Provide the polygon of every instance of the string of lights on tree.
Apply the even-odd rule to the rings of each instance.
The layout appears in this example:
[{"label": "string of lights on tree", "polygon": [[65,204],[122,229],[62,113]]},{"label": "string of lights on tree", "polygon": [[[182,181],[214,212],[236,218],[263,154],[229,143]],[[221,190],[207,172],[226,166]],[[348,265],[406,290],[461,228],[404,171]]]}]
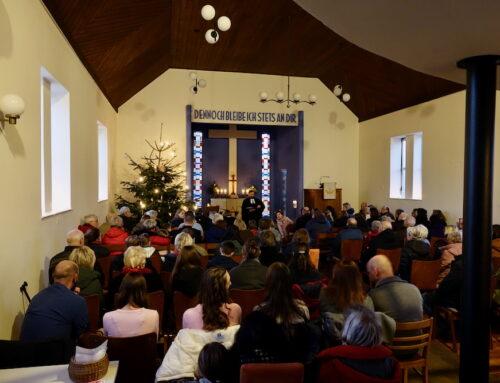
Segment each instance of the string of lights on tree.
[{"label": "string of lights on tree", "polygon": [[163,128],[162,123],[159,141],[145,141],[151,150],[149,154],[142,157],[140,162],[133,159],[130,155],[126,154],[129,160],[129,164],[135,173],[134,180],[130,181],[121,181],[122,188],[125,192],[125,196],[115,195],[115,204],[117,208],[124,206],[129,207],[132,213],[137,216],[141,216],[147,210],[157,210],[161,219],[170,219],[181,206],[192,207],[193,203],[186,200],[189,189],[186,185],[186,173],[182,170],[181,163],[177,162],[175,143],[163,140],[162,134]]}]

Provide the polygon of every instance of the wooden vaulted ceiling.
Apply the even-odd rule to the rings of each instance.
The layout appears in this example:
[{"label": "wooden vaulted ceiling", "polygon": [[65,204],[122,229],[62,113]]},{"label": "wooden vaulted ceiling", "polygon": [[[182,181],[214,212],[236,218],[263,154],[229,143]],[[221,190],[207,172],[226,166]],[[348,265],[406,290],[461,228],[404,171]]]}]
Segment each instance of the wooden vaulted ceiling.
[{"label": "wooden vaulted ceiling", "polygon": [[[157,0],[42,0],[84,64],[112,105],[116,109],[169,68],[254,73],[319,78],[330,90],[340,83],[352,97],[347,105],[361,121],[388,113],[461,90],[463,85],[423,74],[357,47],[335,33],[290,0]],[[225,15],[231,18],[232,26],[214,46],[206,43],[203,33],[214,24],[202,19],[200,10],[207,2],[214,6],[218,16]]]}]

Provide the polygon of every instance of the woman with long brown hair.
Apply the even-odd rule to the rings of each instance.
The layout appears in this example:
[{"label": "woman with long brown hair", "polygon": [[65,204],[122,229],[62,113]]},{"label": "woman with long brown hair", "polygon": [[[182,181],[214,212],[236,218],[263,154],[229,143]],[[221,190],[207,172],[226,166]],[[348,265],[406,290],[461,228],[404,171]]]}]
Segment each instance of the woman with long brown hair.
[{"label": "woman with long brown hair", "polygon": [[105,335],[116,337],[132,337],[147,334],[152,332],[159,333],[159,313],[155,310],[146,309],[148,305],[147,296],[147,286],[144,276],[136,272],[132,272],[125,275],[121,283],[119,292],[117,305],[120,309],[106,313],[103,319],[103,324]]},{"label": "woman with long brown hair", "polygon": [[291,275],[292,283],[297,284],[301,284],[318,281],[322,279],[322,276],[312,263],[310,259],[309,252],[309,246],[304,243],[298,243],[294,248],[292,258],[288,264]]},{"label": "woman with long brown hair", "polygon": [[287,329],[295,324],[305,322],[309,317],[309,312],[306,305],[302,301],[294,299],[292,289],[292,283],[290,271],[286,265],[277,261],[268,268],[266,276],[266,297],[263,303],[262,303],[255,308],[261,311],[274,319],[279,324],[283,324]]},{"label": "woman with long brown hair", "polygon": [[224,329],[230,326],[239,324],[241,320],[241,307],[237,304],[232,302],[229,292],[229,288],[231,284],[228,272],[224,268],[215,267],[205,271],[201,280],[199,297],[201,302],[195,307],[185,311],[183,317],[183,328],[196,329],[203,329],[207,331],[211,331],[219,329]]},{"label": "woman with long brown hair", "polygon": [[320,293],[320,309],[321,313],[329,312],[334,313],[343,313],[346,308],[353,304],[363,304],[373,310],[373,303],[370,297],[366,295],[363,286],[361,274],[357,266],[353,261],[347,260],[343,260],[336,263],[333,269],[333,277],[328,286],[323,288]]},{"label": "woman with long brown hair", "polygon": [[171,275],[172,289],[174,291],[179,291],[188,296],[193,297],[198,293],[200,285],[200,281],[203,274],[203,270],[201,266],[200,258],[194,246],[186,246],[181,249],[180,254],[176,257],[176,261]]}]

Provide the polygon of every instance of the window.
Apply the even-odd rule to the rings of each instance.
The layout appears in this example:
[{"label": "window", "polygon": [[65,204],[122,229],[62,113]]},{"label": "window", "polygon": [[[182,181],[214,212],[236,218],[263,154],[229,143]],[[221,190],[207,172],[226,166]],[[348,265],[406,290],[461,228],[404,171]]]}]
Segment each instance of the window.
[{"label": "window", "polygon": [[47,216],[71,209],[71,182],[70,141],[70,118],[69,109],[70,103],[69,92],[42,66],[41,71],[41,196],[42,216]]},{"label": "window", "polygon": [[108,200],[108,145],[107,128],[103,124],[98,121],[97,123],[98,149],[98,202]]},{"label": "window", "polygon": [[194,132],[193,151],[193,181],[193,199],[198,209],[202,207],[202,192],[203,170],[203,133],[199,131]]},{"label": "window", "polygon": [[261,137],[262,147],[262,152],[261,156],[262,160],[262,174],[261,178],[262,186],[262,200],[265,206],[265,208],[263,212],[263,216],[270,216],[271,190],[270,182],[271,180],[271,149],[270,147],[271,143],[270,134],[264,132]]},{"label": "window", "polygon": [[422,132],[418,132],[409,135],[393,137],[391,138],[390,161],[390,198],[411,199],[422,199]]}]

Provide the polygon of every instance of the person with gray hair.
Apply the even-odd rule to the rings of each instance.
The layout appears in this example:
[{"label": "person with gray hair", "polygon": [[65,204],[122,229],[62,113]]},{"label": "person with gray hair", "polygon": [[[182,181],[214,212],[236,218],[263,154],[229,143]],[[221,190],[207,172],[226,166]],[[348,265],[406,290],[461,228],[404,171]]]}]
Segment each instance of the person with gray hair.
[{"label": "person with gray hair", "polygon": [[84,233],[79,230],[75,229],[69,231],[66,235],[66,241],[67,245],[62,252],[55,255],[50,259],[49,266],[48,274],[49,278],[49,283],[52,284],[53,280],[52,276],[54,272],[56,265],[60,262],[64,260],[68,260],[70,255],[73,250],[84,245]]},{"label": "person with gray hair", "polygon": [[429,241],[427,240],[428,230],[425,226],[420,224],[416,226],[407,228],[407,242],[403,248],[400,262],[399,273],[400,277],[409,282],[411,278],[411,266],[413,260],[429,260],[431,248]]},{"label": "person with gray hair", "polygon": [[34,296],[29,306],[25,316],[21,331],[20,340],[36,340],[41,339],[56,338],[60,339],[69,337],[76,340],[78,336],[87,331],[88,325],[88,315],[86,301],[72,291],[78,279],[79,271],[77,264],[68,260],[61,260],[55,267],[52,275],[54,283]]},{"label": "person with gray hair", "polygon": [[368,294],[372,299],[374,306],[374,310],[382,312],[394,319],[397,322],[408,322],[421,321],[423,317],[423,305],[422,296],[416,286],[394,275],[391,263],[385,255],[376,255],[367,263],[367,269],[370,280],[375,284]]},{"label": "person with gray hair", "polygon": [[[102,238],[101,243],[104,245],[125,245],[125,241],[129,234],[123,229],[123,220],[121,216],[114,216],[110,218],[110,228]],[[114,252],[110,255],[116,255],[120,252]]]},{"label": "person with gray hair", "polygon": [[345,312],[345,319],[342,334],[343,345],[327,349],[316,355],[321,363],[317,383],[329,383],[333,381],[346,382],[388,382],[397,383],[401,381],[401,370],[398,361],[392,355],[392,351],[382,345],[381,326],[374,312],[365,306],[358,304],[353,304]]},{"label": "person with gray hair", "polygon": [[81,231],[85,234],[87,231],[93,228],[98,228],[99,226],[99,221],[97,215],[93,214],[90,214],[83,217],[83,224],[79,225],[78,228]]},{"label": "person with gray hair", "polygon": [[376,236],[372,237],[367,247],[367,250],[362,254],[361,261],[362,265],[366,265],[366,264],[372,257],[376,255],[378,249],[394,249],[401,248],[401,244],[400,241],[392,229],[392,223],[388,221],[381,221],[380,226],[379,232]]},{"label": "person with gray hair", "polygon": [[451,267],[452,262],[459,256],[462,255],[462,230],[455,230],[447,234],[448,244],[438,248],[441,252],[441,269],[440,273],[438,277],[438,286],[444,278],[449,274]]},{"label": "person with gray hair", "polygon": [[122,206],[119,210],[119,217],[121,217],[123,221],[122,225],[128,233],[131,233],[137,221],[133,216],[131,211],[129,207],[126,206]]}]

